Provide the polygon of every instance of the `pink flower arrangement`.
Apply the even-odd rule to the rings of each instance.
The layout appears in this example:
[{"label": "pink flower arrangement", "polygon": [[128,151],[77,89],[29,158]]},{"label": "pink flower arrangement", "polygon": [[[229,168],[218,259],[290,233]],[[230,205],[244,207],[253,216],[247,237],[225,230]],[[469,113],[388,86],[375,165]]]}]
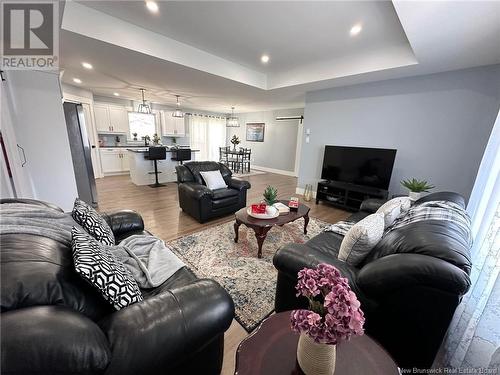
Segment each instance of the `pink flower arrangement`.
[{"label": "pink flower arrangement", "polygon": [[350,289],[347,279],[341,276],[340,272],[333,266],[323,263],[313,269],[305,268],[298,272],[297,296],[305,296],[309,301],[309,310],[302,309],[292,311],[291,316],[292,331],[306,334],[318,343],[334,345],[343,340],[349,340],[352,335],[363,335],[364,315],[360,308],[360,304],[354,292]]}]

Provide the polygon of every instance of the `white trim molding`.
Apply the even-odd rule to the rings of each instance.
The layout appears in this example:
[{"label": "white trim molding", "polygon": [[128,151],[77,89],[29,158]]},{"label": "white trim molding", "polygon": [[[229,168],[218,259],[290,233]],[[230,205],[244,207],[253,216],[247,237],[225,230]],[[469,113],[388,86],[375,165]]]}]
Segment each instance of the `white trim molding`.
[{"label": "white trim molding", "polygon": [[252,165],[251,168],[253,169],[267,172],[272,173],[284,175],[295,177],[297,177],[297,174],[293,171],[289,171],[271,168],[259,166]]}]

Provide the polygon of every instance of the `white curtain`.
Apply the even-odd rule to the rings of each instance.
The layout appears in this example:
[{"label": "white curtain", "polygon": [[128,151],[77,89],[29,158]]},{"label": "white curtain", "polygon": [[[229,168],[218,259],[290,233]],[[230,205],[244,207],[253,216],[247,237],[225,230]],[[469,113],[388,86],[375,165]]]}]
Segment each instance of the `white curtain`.
[{"label": "white curtain", "polygon": [[190,142],[191,148],[201,150],[197,154],[196,159],[202,161],[219,161],[219,147],[225,146],[226,142],[226,128],[225,119],[203,116],[199,116],[191,115],[188,119],[190,134]]},{"label": "white curtain", "polygon": [[474,237],[474,244],[472,250],[471,288],[457,309],[440,352],[435,362],[435,367],[472,368],[491,368],[495,369],[500,366],[500,207],[500,113],[499,113],[483,157],[469,202],[467,209],[472,219],[472,229]]}]

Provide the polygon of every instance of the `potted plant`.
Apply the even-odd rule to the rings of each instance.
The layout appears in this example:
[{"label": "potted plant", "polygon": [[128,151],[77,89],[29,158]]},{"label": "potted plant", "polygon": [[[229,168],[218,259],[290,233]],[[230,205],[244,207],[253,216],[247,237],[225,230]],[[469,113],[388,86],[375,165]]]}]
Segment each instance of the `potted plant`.
[{"label": "potted plant", "polygon": [[424,194],[422,193],[428,192],[436,186],[431,185],[425,180],[420,180],[413,178],[412,179],[402,180],[400,184],[409,190],[409,195],[410,199],[415,200],[420,199]]},{"label": "potted plant", "polygon": [[263,194],[264,200],[268,206],[272,206],[273,204],[277,202],[277,190],[275,187],[271,186],[267,186]]},{"label": "potted plant", "polygon": [[134,139],[132,140],[137,141],[137,137],[138,133],[134,132],[133,134],[132,132],[133,138]]},{"label": "potted plant", "polygon": [[148,146],[150,141],[150,136],[148,135],[146,135],[141,138],[144,140],[145,146]]},{"label": "potted plant", "polygon": [[360,304],[354,292],[350,289],[347,279],[341,276],[340,272],[333,266],[322,262],[315,269],[305,268],[298,272],[298,281],[296,286],[297,296],[302,296],[307,298],[309,302],[309,309],[294,310],[291,314],[291,329],[300,334],[297,350],[297,360],[303,372],[307,375],[330,375],[334,373],[336,361],[336,344],[344,340],[348,340],[354,335],[364,335],[364,314],[360,308]]},{"label": "potted plant", "polygon": [[236,146],[240,144],[241,142],[237,136],[235,135],[234,134],[230,141],[233,145],[233,149],[236,150]]},{"label": "potted plant", "polygon": [[152,138],[153,142],[155,145],[159,145],[161,139],[160,138],[157,133],[154,133]]}]

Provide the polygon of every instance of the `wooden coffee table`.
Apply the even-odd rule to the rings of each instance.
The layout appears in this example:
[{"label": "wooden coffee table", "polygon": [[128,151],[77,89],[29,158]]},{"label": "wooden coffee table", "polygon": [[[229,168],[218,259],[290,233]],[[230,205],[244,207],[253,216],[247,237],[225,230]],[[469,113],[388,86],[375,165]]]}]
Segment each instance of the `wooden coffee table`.
[{"label": "wooden coffee table", "polygon": [[[235,374],[240,375],[296,375],[303,374],[296,360],[296,353],[299,335],[290,329],[290,311],[272,315],[263,322],[260,327],[240,343],[236,356],[236,365]],[[399,369],[387,352],[377,343],[368,336],[364,335],[354,337],[349,341],[343,342],[337,345],[336,353],[336,364],[334,375],[400,375]]]},{"label": "wooden coffee table", "polygon": [[[309,222],[309,215],[310,207],[300,203],[298,209],[285,215],[281,215],[273,219],[257,219],[252,217],[247,214],[247,207],[240,209],[235,215],[236,220],[234,225],[235,235],[234,241],[238,243],[240,225],[242,224],[254,230],[258,245],[258,258],[262,258],[262,246],[269,230],[274,226],[282,226],[285,224],[290,223],[300,218],[304,218],[304,234],[307,234],[307,226]],[[288,205],[288,201],[284,200],[280,200],[281,203]]]}]

